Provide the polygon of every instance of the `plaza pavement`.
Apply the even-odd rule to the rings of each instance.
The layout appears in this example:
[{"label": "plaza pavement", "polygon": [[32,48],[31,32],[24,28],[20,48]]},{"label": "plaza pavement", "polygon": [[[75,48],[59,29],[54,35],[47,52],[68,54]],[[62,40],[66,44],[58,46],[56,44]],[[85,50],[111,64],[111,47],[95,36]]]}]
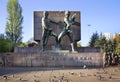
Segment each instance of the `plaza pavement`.
[{"label": "plaza pavement", "polygon": [[33,67],[15,67],[9,68],[11,67],[7,68],[8,67],[4,68],[0,68],[0,82],[120,82],[120,66],[116,66],[114,67],[109,67],[102,69],[104,68],[91,68],[89,69],[85,68],[87,69],[75,68],[49,68]]}]

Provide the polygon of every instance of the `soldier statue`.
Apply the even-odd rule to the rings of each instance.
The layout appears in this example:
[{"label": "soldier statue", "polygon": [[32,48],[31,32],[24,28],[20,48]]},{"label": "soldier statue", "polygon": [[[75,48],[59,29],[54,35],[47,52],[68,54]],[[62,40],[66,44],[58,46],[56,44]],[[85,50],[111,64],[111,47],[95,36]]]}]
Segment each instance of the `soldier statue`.
[{"label": "soldier statue", "polygon": [[51,36],[55,37],[56,43],[58,43],[58,41],[57,37],[58,37],[56,33],[53,32],[51,26],[50,28],[50,23],[54,23],[57,24],[57,23],[49,19],[48,18],[49,13],[46,11],[43,12],[42,23],[42,51],[46,50],[45,49],[45,47],[47,43],[49,36]]},{"label": "soldier statue", "polygon": [[66,35],[69,37],[71,44],[72,52],[74,52],[73,38],[73,34],[71,29],[71,25],[74,23],[75,17],[76,14],[74,14],[69,20],[70,12],[69,11],[65,11],[64,22],[65,23],[65,27],[64,27],[62,32],[59,34],[58,38],[58,42],[60,45],[61,39],[62,37]]}]

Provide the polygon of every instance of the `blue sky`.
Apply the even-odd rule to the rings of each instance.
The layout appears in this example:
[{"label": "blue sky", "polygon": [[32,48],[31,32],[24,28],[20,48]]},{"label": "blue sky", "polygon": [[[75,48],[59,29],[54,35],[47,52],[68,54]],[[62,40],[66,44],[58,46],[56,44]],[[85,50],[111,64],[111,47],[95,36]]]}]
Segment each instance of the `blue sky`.
[{"label": "blue sky", "polygon": [[[42,11],[46,10],[51,11],[63,11],[67,10],[72,11],[80,11],[81,13],[81,41],[80,41],[82,45],[87,45],[90,39],[90,37],[93,33],[94,32],[102,33],[109,32],[114,34],[115,33],[120,33],[120,0],[19,0],[19,2],[23,9],[24,22],[23,23],[23,42],[25,42],[29,40],[29,39],[33,37],[33,11]],[[7,16],[6,5],[8,1],[9,0],[0,0],[0,33],[4,33],[5,31],[5,27],[7,19]],[[88,26],[89,23],[92,26]]]}]

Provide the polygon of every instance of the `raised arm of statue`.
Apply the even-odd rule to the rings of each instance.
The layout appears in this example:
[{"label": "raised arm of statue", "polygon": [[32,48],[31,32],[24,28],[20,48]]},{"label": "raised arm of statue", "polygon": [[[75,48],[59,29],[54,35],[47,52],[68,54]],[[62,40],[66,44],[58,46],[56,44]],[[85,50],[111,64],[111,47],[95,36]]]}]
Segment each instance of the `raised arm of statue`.
[{"label": "raised arm of statue", "polygon": [[75,15],[74,13],[70,20],[71,24],[74,25],[80,26],[80,23],[76,21],[75,20],[76,16],[76,12]]},{"label": "raised arm of statue", "polygon": [[70,14],[67,10],[65,13],[64,21],[66,25],[66,29],[69,29],[72,24],[74,23],[76,14],[72,14],[74,15],[69,19]]},{"label": "raised arm of statue", "polygon": [[75,21],[76,14],[77,13],[73,14],[69,21],[71,21],[69,22],[73,24]]},{"label": "raised arm of statue", "polygon": [[52,20],[49,21],[54,24],[58,24],[59,23]]}]

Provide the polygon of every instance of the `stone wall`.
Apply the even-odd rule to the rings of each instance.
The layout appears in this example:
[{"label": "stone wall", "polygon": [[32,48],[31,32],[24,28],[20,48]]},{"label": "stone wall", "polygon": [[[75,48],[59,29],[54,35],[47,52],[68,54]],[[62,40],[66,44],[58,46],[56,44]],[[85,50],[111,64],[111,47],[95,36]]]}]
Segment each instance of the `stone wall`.
[{"label": "stone wall", "polygon": [[[100,53],[47,53],[43,52],[45,53],[32,54],[28,54],[12,53],[14,54],[4,56],[5,58],[4,57],[5,61],[5,66],[28,66],[32,67],[36,66],[43,67],[54,67],[52,66],[57,67],[83,67],[85,65],[88,67],[100,67],[104,65],[102,65],[103,63],[103,55]],[[2,57],[1,55],[0,58]]]},{"label": "stone wall", "polygon": [[40,52],[40,47],[16,47],[15,46],[14,53],[36,53]]},{"label": "stone wall", "polygon": [[[39,53],[40,51],[40,47],[15,47],[14,52],[17,53]],[[78,52],[101,52],[101,49],[98,47],[79,47],[81,48],[76,47],[75,50]]]},{"label": "stone wall", "polygon": [[77,46],[76,51],[81,52],[101,52],[101,48],[99,47],[80,47],[78,48]]}]

